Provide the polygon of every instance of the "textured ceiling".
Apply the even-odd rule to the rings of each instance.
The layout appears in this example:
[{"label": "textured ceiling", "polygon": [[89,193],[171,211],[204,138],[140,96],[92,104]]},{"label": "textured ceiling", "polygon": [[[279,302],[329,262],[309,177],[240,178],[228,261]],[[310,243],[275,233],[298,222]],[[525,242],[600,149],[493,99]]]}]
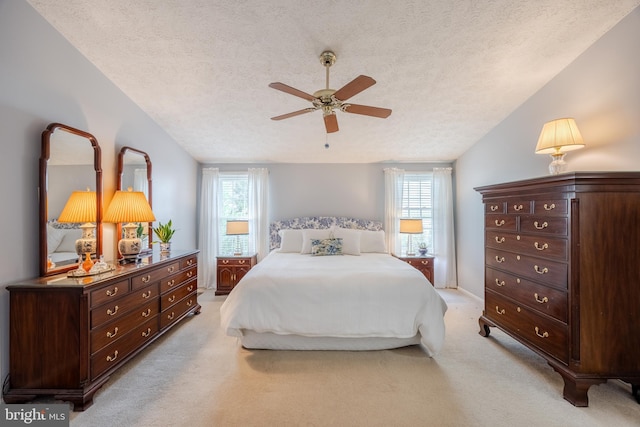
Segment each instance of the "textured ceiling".
[{"label": "textured ceiling", "polygon": [[[285,0],[261,1],[235,0],[28,0],[31,5],[84,55],[195,158],[204,163],[239,162],[338,162],[361,163],[389,161],[449,161],[457,158],[638,5],[639,0],[457,0],[365,1],[343,0]],[[325,87],[325,71],[318,56],[327,49],[335,51],[338,60],[331,70],[331,88],[338,89],[362,73],[374,78],[378,83],[348,100],[354,103],[389,108],[394,111],[387,120],[338,112],[339,132],[326,135],[320,110],[277,122],[269,118],[311,106],[308,101],[267,87],[269,83],[278,81],[311,94]]]}]

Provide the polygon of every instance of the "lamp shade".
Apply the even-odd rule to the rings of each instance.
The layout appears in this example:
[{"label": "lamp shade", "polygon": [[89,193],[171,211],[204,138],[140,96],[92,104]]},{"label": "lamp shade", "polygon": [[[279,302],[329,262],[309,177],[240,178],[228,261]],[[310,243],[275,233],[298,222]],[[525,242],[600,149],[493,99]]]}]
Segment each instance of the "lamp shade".
[{"label": "lamp shade", "polygon": [[149,204],[143,192],[133,191],[116,191],[114,196],[105,214],[103,221],[110,223],[141,222],[150,222],[155,221],[155,217]]},{"label": "lamp shade", "polygon": [[58,218],[58,222],[72,223],[91,222],[95,222],[96,220],[97,204],[96,191],[73,191]]},{"label": "lamp shade", "polygon": [[245,235],[249,234],[248,220],[227,220],[226,231],[226,235]]},{"label": "lamp shade", "polygon": [[409,234],[422,234],[423,230],[422,219],[415,219],[402,218],[400,221],[400,227],[399,232]]},{"label": "lamp shade", "polygon": [[536,154],[549,154],[569,151],[579,149],[585,146],[583,139],[573,118],[561,118],[545,123],[541,132],[539,138],[535,151]]}]

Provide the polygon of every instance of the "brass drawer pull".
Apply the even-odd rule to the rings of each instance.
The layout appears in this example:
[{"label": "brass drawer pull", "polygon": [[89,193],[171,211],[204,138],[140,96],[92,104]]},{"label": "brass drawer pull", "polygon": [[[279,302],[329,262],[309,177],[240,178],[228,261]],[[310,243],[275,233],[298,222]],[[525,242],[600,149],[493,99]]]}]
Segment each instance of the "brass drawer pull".
[{"label": "brass drawer pull", "polygon": [[151,333],[151,328],[148,328],[146,332],[144,331],[141,332],[142,337],[148,337]]},{"label": "brass drawer pull", "polygon": [[106,335],[108,338],[112,338],[116,336],[118,332],[118,327],[115,327],[113,332],[109,331],[106,334]]},{"label": "brass drawer pull", "polygon": [[175,280],[173,279],[169,281],[168,280],[167,285],[170,287],[174,286],[175,282]]},{"label": "brass drawer pull", "polygon": [[536,325],[535,330],[536,335],[542,338],[548,338],[549,336],[548,332],[545,331],[544,333],[540,334],[539,329]]},{"label": "brass drawer pull", "polygon": [[429,261],[427,260],[421,260],[421,264],[424,265],[429,265]]},{"label": "brass drawer pull", "polygon": [[175,295],[172,295],[172,296],[168,298],[168,300],[170,303],[174,302],[176,298]]},{"label": "brass drawer pull", "polygon": [[546,296],[541,299],[539,299],[539,295],[536,293],[534,293],[534,297],[537,302],[542,304],[543,303],[547,303],[549,301],[547,297]]},{"label": "brass drawer pull", "polygon": [[187,288],[188,292],[190,292],[194,289],[193,285],[191,285]]},{"label": "brass drawer pull", "polygon": [[555,204],[551,203],[553,204],[549,205],[545,203],[544,205],[544,209],[547,211],[549,211],[555,209]]},{"label": "brass drawer pull", "polygon": [[190,307],[191,307],[191,306],[193,302],[191,299],[187,302],[187,306]]},{"label": "brass drawer pull", "polygon": [[500,227],[501,226],[505,224],[505,220],[503,219],[499,221],[497,220],[494,221],[496,226]]},{"label": "brass drawer pull", "polygon": [[173,273],[175,269],[175,267],[173,266],[169,267],[167,269],[168,274],[169,273]]},{"label": "brass drawer pull", "polygon": [[141,313],[142,317],[149,317],[151,313],[151,309],[150,308],[145,311]]},{"label": "brass drawer pull", "polygon": [[189,259],[188,261],[187,259],[187,265],[190,266],[192,265],[194,261],[193,259]]},{"label": "brass drawer pull", "polygon": [[118,312],[119,306],[116,305],[113,310],[111,309],[107,309],[106,313],[111,316],[115,315]]},{"label": "brass drawer pull", "polygon": [[534,222],[534,227],[539,230],[540,230],[544,229],[548,227],[548,223],[546,221],[541,224],[537,221]]},{"label": "brass drawer pull", "polygon": [[229,262],[229,260],[225,260],[227,259],[223,260],[222,261],[223,264],[228,264]]},{"label": "brass drawer pull", "polygon": [[495,241],[500,244],[505,242],[505,238],[504,237],[500,237],[500,238],[497,236],[495,236]]},{"label": "brass drawer pull", "polygon": [[535,242],[534,245],[535,248],[540,251],[547,249],[549,247],[547,243],[545,243],[541,245],[540,246],[538,242]]},{"label": "brass drawer pull", "polygon": [[145,275],[147,276],[142,277],[141,280],[143,283],[147,283],[148,282],[151,280],[151,276],[149,275]]},{"label": "brass drawer pull", "polygon": [[113,356],[110,355],[106,357],[106,359],[108,362],[112,362],[116,360],[118,356],[118,350],[116,350],[113,355]]},{"label": "brass drawer pull", "polygon": [[113,288],[113,290],[110,289],[106,291],[106,295],[110,297],[112,297],[116,295],[118,291],[118,287],[117,286]]},{"label": "brass drawer pull", "polygon": [[150,289],[148,292],[144,292],[142,295],[143,298],[146,299],[150,298],[150,297],[152,293],[152,292]]},{"label": "brass drawer pull", "polygon": [[187,274],[187,277],[190,278],[193,276],[193,271],[189,271]]},{"label": "brass drawer pull", "polygon": [[492,205],[491,207],[490,205],[490,210],[493,212],[497,211],[499,208],[499,206],[497,205]]},{"label": "brass drawer pull", "polygon": [[167,317],[168,320],[173,320],[175,316],[175,313],[173,312],[170,313],[172,314],[168,314]]},{"label": "brass drawer pull", "polygon": [[495,281],[496,285],[500,287],[504,286],[505,285],[505,281],[498,281],[500,280],[496,278]]},{"label": "brass drawer pull", "polygon": [[516,211],[521,211],[523,209],[523,205],[521,204],[519,205],[513,205],[513,209]]},{"label": "brass drawer pull", "polygon": [[501,263],[505,262],[505,258],[503,257],[495,256],[495,260],[499,263]]},{"label": "brass drawer pull", "polygon": [[244,264],[245,262],[245,260],[238,260],[239,265],[240,264]]},{"label": "brass drawer pull", "polygon": [[505,315],[505,309],[500,310],[498,306],[496,306],[496,312],[501,315]]},{"label": "brass drawer pull", "polygon": [[543,275],[541,274],[545,274],[549,272],[548,268],[544,267],[545,268],[540,269],[538,265],[536,265],[535,264],[534,269],[536,272],[537,273]]}]

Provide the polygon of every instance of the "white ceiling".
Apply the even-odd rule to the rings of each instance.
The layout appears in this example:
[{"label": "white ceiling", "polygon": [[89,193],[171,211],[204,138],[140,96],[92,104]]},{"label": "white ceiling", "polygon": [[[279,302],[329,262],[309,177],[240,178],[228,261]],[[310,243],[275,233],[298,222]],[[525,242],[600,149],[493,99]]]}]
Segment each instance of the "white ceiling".
[{"label": "white ceiling", "polygon": [[[369,0],[278,0],[266,1],[234,0],[28,0],[31,5],[84,55],[197,160],[204,163],[245,162],[362,163],[392,161],[449,161],[457,158],[637,6],[640,0]],[[338,89],[362,73],[374,78],[378,83],[350,99],[354,103],[393,109],[387,120],[338,112],[339,132],[326,135],[320,110],[277,122],[269,118],[312,106],[308,101],[267,87],[269,83],[279,81],[309,94],[325,87],[325,70],[318,57],[325,50],[334,50],[338,60],[331,70],[331,88]]]}]

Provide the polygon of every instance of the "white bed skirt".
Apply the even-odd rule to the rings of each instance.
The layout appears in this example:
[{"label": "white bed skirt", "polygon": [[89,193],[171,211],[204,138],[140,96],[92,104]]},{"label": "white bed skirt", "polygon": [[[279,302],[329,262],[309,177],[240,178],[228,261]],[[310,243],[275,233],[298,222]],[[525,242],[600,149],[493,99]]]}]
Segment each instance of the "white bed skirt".
[{"label": "white bed skirt", "polygon": [[244,329],[240,341],[243,347],[250,349],[287,350],[335,350],[358,351],[391,349],[413,345],[420,344],[420,335],[418,334],[410,338],[376,337],[363,337],[353,338],[331,337],[312,337],[297,335],[281,335],[268,332],[260,333]]}]

